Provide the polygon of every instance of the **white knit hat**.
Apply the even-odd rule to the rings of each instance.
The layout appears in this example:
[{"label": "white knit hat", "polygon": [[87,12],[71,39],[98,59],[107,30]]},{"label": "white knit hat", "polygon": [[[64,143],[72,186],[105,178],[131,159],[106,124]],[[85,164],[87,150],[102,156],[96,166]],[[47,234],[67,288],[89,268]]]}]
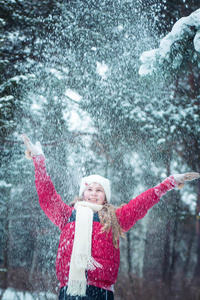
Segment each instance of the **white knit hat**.
[{"label": "white knit hat", "polygon": [[82,197],[84,191],[87,185],[91,184],[92,183],[100,183],[103,188],[105,192],[107,202],[110,202],[111,191],[110,188],[110,181],[107,179],[99,175],[94,174],[87,177],[83,177],[81,181],[79,193],[79,197]]}]

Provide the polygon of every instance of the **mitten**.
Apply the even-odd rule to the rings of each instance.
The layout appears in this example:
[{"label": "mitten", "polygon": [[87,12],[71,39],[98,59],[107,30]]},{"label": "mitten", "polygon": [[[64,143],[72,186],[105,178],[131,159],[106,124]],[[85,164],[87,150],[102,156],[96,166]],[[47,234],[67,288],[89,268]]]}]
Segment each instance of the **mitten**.
[{"label": "mitten", "polygon": [[176,187],[180,189],[183,187],[186,181],[190,181],[196,179],[200,177],[199,173],[194,172],[194,173],[175,174],[168,177],[154,188],[154,190],[157,196],[160,198],[168,191],[169,191],[175,188]]},{"label": "mitten", "polygon": [[177,174],[173,174],[173,176],[175,180],[178,185],[177,188],[181,189],[184,185],[186,181],[191,181],[196,179],[200,177],[200,174],[196,172],[192,172],[194,173],[189,173]]},{"label": "mitten", "polygon": [[27,150],[25,152],[26,158],[31,159],[33,157],[41,155],[44,155],[44,153],[43,153],[41,145],[39,141],[37,141],[35,145],[31,142],[29,138],[24,134],[22,135],[21,136],[27,148]]}]

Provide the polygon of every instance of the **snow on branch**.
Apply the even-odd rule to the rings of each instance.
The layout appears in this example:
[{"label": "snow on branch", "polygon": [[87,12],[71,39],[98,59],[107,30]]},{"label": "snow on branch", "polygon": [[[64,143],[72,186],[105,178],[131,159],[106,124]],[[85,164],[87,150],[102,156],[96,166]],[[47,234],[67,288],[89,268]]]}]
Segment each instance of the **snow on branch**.
[{"label": "snow on branch", "polygon": [[0,188],[3,187],[7,187],[5,188],[9,187],[12,187],[12,184],[9,184],[5,181],[4,180],[0,180]]},{"label": "snow on branch", "polygon": [[[178,20],[174,25],[171,32],[162,39],[160,43],[159,48],[148,51],[143,52],[140,58],[142,64],[139,70],[139,74],[142,76],[149,75],[156,73],[160,70],[164,70],[166,72],[167,70],[171,71],[180,69],[185,62],[185,61],[196,60],[198,61],[200,53],[200,8],[187,17],[184,17]],[[200,61],[199,66],[200,68]]]}]

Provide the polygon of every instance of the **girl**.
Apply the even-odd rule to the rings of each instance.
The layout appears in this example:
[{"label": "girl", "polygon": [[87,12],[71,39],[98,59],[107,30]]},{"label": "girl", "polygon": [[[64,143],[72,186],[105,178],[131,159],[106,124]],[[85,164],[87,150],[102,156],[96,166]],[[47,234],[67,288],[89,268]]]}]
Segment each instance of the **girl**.
[{"label": "girl", "polygon": [[56,192],[50,177],[47,175],[45,167],[45,158],[40,143],[32,144],[25,134],[22,137],[27,148],[26,152],[26,157],[33,160],[35,167],[35,180],[36,188],[38,193],[40,206],[51,221],[60,228],[61,233],[56,262],[56,269],[57,277],[60,283],[60,289],[59,300],[114,300],[113,287],[116,282],[120,260],[119,237],[124,235],[138,220],[144,217],[152,206],[159,202],[160,198],[168,191],[178,186],[180,188],[184,185],[185,181],[189,181],[199,177],[199,173],[191,173],[172,175],[155,187],[150,189],[138,196],[127,204],[117,208],[110,204],[111,194],[109,180],[98,175],[91,175],[82,179],[80,186],[79,197],[70,205],[65,204]]}]

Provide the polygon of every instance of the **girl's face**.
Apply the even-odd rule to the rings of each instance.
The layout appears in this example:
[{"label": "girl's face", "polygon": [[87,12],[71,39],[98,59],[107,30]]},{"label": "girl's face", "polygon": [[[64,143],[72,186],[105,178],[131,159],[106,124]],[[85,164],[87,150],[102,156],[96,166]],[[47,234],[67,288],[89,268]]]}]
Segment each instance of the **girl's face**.
[{"label": "girl's face", "polygon": [[96,183],[91,183],[85,188],[83,196],[85,201],[101,205],[106,201],[106,198],[105,193],[103,188],[100,184]]}]

